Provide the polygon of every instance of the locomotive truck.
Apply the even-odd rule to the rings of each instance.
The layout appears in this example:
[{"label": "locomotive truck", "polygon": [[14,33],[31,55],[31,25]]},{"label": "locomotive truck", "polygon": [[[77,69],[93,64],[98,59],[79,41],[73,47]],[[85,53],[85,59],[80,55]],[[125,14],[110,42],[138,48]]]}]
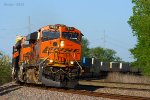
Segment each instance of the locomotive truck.
[{"label": "locomotive truck", "polygon": [[45,26],[34,32],[29,34],[26,36],[17,36],[16,39],[16,43],[13,47],[13,53],[12,66],[13,70],[12,71],[12,75],[13,79],[17,82],[21,82],[39,84],[43,84],[47,86],[62,87],[67,87],[71,88],[75,87],[78,83],[78,78],[81,74],[83,70],[80,64],[81,60],[81,43],[83,34],[77,29],[73,27],[69,27],[65,25],[57,24],[55,25],[49,25]]}]

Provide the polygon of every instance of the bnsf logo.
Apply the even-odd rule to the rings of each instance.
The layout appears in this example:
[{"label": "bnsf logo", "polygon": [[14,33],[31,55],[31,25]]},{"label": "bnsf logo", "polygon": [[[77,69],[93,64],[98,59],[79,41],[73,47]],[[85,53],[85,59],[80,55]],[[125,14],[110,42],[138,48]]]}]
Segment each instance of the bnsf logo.
[{"label": "bnsf logo", "polygon": [[45,49],[41,52],[43,53],[47,53],[49,51],[56,51],[69,52],[75,52],[79,53],[81,51],[78,49],[73,49],[65,48],[67,49],[63,48],[60,48],[60,49],[56,47],[48,47],[44,48]]}]

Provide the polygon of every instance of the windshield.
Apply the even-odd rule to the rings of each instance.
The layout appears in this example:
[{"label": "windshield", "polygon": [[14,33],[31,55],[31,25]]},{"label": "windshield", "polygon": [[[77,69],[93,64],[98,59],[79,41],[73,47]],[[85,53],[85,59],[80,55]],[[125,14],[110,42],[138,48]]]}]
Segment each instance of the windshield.
[{"label": "windshield", "polygon": [[80,42],[80,37],[78,33],[65,32],[63,32],[62,35],[63,38],[67,38],[65,39],[71,40],[75,42]]},{"label": "windshield", "polygon": [[44,41],[49,40],[56,39],[60,37],[60,33],[58,32],[45,31],[43,31],[42,34],[42,40]]}]

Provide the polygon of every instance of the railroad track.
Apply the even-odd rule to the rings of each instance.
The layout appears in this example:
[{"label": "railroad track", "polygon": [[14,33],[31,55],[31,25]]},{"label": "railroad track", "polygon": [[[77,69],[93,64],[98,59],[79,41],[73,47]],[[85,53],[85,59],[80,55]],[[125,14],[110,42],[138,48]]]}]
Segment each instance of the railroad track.
[{"label": "railroad track", "polygon": [[150,84],[145,84],[131,83],[125,83],[111,82],[102,82],[95,80],[88,81],[90,80],[86,81],[85,79],[84,81],[80,81],[79,84],[82,85],[95,86],[99,86],[101,88],[109,88],[113,89],[128,90],[142,91],[146,91],[150,92]]},{"label": "railroad track", "polygon": [[80,86],[80,85],[78,86],[74,89],[63,88],[59,88],[49,87],[41,85],[29,84],[20,84],[23,86],[35,88],[46,90],[61,92],[66,93],[76,94],[83,95],[98,97],[108,98],[112,99],[127,100],[150,100],[150,98],[144,97],[131,96],[125,95],[112,94],[108,93],[104,93],[94,92],[91,90],[90,89],[94,87],[90,86]]},{"label": "railroad track", "polygon": [[90,79],[92,80],[85,80],[87,81],[96,82],[105,83],[109,83],[122,84],[126,84],[139,85],[150,86],[150,84],[142,83],[129,83],[117,82],[109,82],[105,81],[107,82],[99,80],[94,80]]},{"label": "railroad track", "polygon": [[15,90],[17,90],[23,87],[18,84],[19,85],[15,84],[12,84],[14,85],[8,85],[1,87],[0,85],[0,96],[1,96]]}]

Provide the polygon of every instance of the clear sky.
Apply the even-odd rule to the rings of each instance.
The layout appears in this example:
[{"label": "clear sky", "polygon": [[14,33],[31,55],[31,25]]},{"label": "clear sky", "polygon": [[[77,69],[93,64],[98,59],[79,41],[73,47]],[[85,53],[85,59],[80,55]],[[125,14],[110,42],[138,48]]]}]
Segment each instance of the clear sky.
[{"label": "clear sky", "polygon": [[19,35],[24,35],[28,34],[28,26],[29,28],[28,20],[28,16],[30,16],[31,22],[31,31],[35,31],[41,27],[46,25],[55,24],[64,24],[69,26],[73,26],[79,29],[89,41],[90,43],[90,47],[94,47],[99,46],[112,49],[116,51],[118,56],[122,58],[125,61],[133,61],[133,59],[129,51],[130,48],[133,48],[136,43],[136,39],[137,38],[133,37],[131,29],[127,22],[129,18],[132,14],[132,9],[133,3],[132,5],[131,0],[73,0],[18,0],[0,0],[0,50],[4,51],[6,54],[11,55],[12,51],[12,47],[15,42],[15,39],[16,35],[21,34]]}]

